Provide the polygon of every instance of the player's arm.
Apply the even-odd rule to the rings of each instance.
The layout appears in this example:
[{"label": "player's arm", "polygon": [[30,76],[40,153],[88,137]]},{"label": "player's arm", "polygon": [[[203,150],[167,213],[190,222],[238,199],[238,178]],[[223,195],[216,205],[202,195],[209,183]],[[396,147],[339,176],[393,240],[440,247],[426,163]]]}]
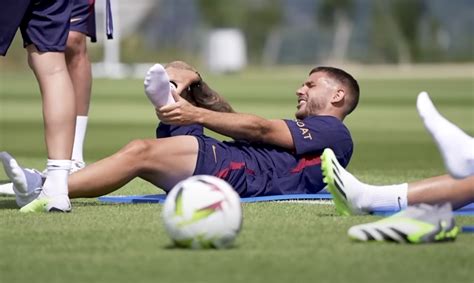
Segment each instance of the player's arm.
[{"label": "player's arm", "polygon": [[164,106],[156,111],[159,118],[163,123],[173,125],[180,125],[199,124],[209,129],[221,134],[237,140],[246,140],[252,142],[270,144],[284,148],[294,150],[293,138],[285,121],[281,120],[268,120],[255,115],[239,113],[226,113],[218,112],[203,108],[194,106],[174,93],[176,103]]}]

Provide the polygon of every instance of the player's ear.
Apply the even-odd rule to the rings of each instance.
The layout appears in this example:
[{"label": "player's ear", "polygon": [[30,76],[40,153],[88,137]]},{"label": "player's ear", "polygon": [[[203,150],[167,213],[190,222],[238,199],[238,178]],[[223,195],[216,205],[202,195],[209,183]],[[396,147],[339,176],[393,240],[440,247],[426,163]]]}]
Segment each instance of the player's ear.
[{"label": "player's ear", "polygon": [[332,101],[333,103],[337,103],[343,100],[345,96],[346,93],[345,93],[344,89],[339,89],[333,94]]}]

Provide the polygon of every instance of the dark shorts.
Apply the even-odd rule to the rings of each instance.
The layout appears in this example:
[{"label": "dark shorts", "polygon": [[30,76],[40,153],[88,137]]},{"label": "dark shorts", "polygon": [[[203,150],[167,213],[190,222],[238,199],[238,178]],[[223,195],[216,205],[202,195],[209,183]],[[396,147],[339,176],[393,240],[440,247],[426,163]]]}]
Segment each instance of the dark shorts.
[{"label": "dark shorts", "polygon": [[245,166],[244,158],[239,150],[229,144],[204,135],[203,127],[198,125],[180,126],[171,126],[160,123],[156,130],[156,138],[162,138],[183,135],[188,135],[193,136],[197,139],[199,146],[198,156],[196,166],[193,175],[212,175],[223,179],[230,183],[241,196],[246,196],[247,188],[246,180],[247,170]]},{"label": "dark shorts", "polygon": [[2,0],[2,8],[0,11],[0,54],[5,55],[19,27],[21,31],[25,47],[30,44],[34,44],[39,51],[44,52],[62,52],[65,50],[70,24],[69,24],[72,8],[72,1],[66,0]]},{"label": "dark shorts", "polygon": [[95,0],[73,0],[73,7],[70,20],[70,30],[79,32],[84,34],[90,38],[92,43],[97,41],[96,36],[95,8]]},{"label": "dark shorts", "polygon": [[204,135],[198,135],[196,136],[199,146],[199,151],[195,169],[193,175],[212,175],[225,180],[232,185],[239,195],[245,196],[247,188],[246,178],[248,174],[242,154],[226,143]]}]

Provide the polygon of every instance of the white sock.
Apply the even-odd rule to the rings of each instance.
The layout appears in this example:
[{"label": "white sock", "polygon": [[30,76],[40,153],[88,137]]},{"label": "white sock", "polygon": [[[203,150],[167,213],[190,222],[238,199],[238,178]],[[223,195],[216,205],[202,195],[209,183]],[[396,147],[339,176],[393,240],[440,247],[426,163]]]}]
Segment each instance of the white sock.
[{"label": "white sock", "polygon": [[159,108],[165,105],[171,104],[176,102],[172,96],[171,92],[174,86],[170,81],[168,76],[164,68],[161,64],[154,64],[148,71],[145,77],[144,83],[145,93],[151,102],[155,107]]},{"label": "white sock", "polygon": [[77,116],[76,118],[76,122],[75,135],[73,149],[72,156],[72,160],[84,162],[83,153],[83,149],[84,141],[86,133],[88,120],[88,116]]},{"label": "white sock", "polygon": [[60,195],[68,195],[68,181],[69,171],[71,168],[71,160],[54,160],[48,159],[47,164],[47,177],[45,182],[43,185],[43,189],[41,193],[42,197],[46,197],[49,198]]},{"label": "white sock", "polygon": [[417,102],[418,111],[427,129],[434,139],[441,153],[448,172],[455,178],[464,178],[471,175],[474,175],[474,139],[465,133],[455,125],[443,117],[436,109],[426,92],[422,92],[418,95]]},{"label": "white sock", "polygon": [[407,194],[408,184],[406,183],[397,185],[377,186],[367,184],[360,181],[357,178],[340,166],[337,166],[337,170],[340,182],[343,187],[347,197],[353,208],[354,208],[358,211],[369,213],[375,210],[397,211],[407,207]]},{"label": "white sock", "polygon": [[365,184],[366,188],[366,191],[363,195],[360,200],[360,205],[364,210],[368,212],[375,211],[396,211],[405,209],[407,206],[407,194],[408,186],[407,182],[402,184],[382,186],[377,186],[369,185]]}]

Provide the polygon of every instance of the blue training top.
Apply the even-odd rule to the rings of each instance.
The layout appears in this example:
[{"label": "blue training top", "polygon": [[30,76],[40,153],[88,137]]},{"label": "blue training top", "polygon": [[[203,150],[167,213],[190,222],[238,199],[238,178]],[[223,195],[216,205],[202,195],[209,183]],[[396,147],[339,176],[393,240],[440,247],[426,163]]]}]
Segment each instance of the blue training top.
[{"label": "blue training top", "polygon": [[301,120],[285,120],[290,130],[295,146],[295,152],[272,145],[251,143],[240,141],[220,141],[204,135],[202,126],[197,125],[183,126],[171,126],[160,123],[156,132],[158,137],[167,137],[179,135],[193,135],[198,139],[199,145],[198,159],[194,174],[205,174],[217,176],[225,180],[231,184],[241,197],[246,197],[291,194],[314,194],[324,188],[322,177],[320,156],[325,148],[331,148],[342,166],[346,167],[352,155],[353,149],[353,142],[349,131],[340,120],[332,116],[311,116]]}]

